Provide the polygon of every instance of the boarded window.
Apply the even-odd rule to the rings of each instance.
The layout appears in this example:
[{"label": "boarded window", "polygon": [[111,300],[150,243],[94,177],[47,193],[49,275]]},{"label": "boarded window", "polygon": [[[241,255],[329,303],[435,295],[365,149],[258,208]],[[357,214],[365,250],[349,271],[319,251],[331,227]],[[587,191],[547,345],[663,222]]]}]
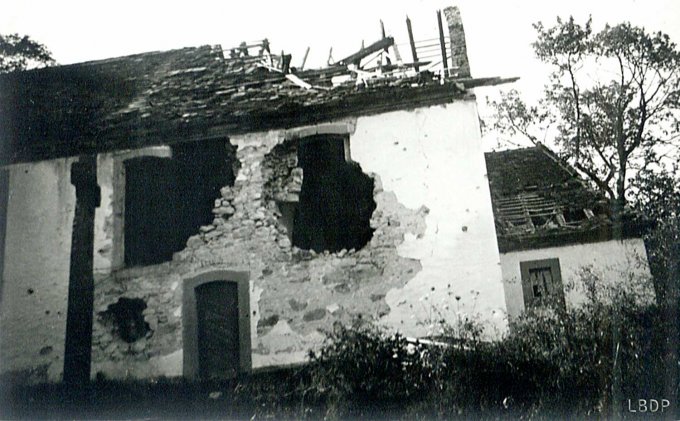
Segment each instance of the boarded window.
[{"label": "boarded window", "polygon": [[526,309],[545,306],[552,306],[555,308],[565,308],[565,301],[560,268],[558,259],[545,259],[540,260],[521,262],[520,265],[522,280],[524,303]]}]

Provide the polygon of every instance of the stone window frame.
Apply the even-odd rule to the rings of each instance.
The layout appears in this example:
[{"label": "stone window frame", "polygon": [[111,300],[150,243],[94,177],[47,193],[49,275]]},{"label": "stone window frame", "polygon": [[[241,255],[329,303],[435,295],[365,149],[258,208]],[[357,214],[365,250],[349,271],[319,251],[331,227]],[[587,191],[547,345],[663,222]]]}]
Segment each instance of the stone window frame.
[{"label": "stone window frame", "polygon": [[356,132],[356,119],[350,119],[346,121],[330,123],[321,123],[313,126],[291,129],[286,130],[283,136],[284,140],[291,140],[295,139],[302,140],[309,137],[318,135],[327,134],[341,135],[346,136],[344,140],[344,151],[345,159],[347,162],[351,161],[351,153],[350,142],[351,136]]},{"label": "stone window frame", "polygon": [[533,292],[529,287],[528,283],[530,275],[530,271],[534,269],[549,269],[552,276],[554,285],[561,292],[557,298],[557,305],[562,309],[566,308],[564,288],[559,260],[559,258],[546,258],[548,259],[543,259],[520,262],[521,281],[523,297],[523,302],[525,310],[537,306],[533,303],[535,299]]},{"label": "stone window frame", "polygon": [[238,308],[239,318],[238,322],[239,330],[239,355],[240,373],[246,373],[252,371],[252,359],[250,309],[250,273],[246,271],[216,270],[198,274],[191,277],[184,277],[183,282],[182,315],[183,363],[183,377],[195,380],[199,378],[198,334],[197,317],[196,288],[204,284],[215,282],[233,282],[237,283]]}]

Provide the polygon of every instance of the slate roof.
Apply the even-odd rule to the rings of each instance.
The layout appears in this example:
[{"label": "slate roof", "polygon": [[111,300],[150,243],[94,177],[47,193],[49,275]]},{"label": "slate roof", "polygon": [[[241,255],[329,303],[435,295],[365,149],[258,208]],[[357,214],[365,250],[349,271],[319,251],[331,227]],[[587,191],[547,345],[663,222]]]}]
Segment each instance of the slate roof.
[{"label": "slate roof", "polygon": [[466,95],[465,88],[481,82],[473,79],[441,81],[422,73],[415,78],[385,79],[362,89],[353,83],[332,87],[331,77],[338,72],[338,67],[298,72],[297,76],[315,87],[305,90],[289,80],[281,73],[273,72],[261,66],[262,57],[225,58],[220,46],[205,46],[161,52],[153,52],[123,57],[0,75],[0,165],[20,162],[152,145],[220,137],[251,131],[298,126],[353,115],[360,115],[448,102]]},{"label": "slate roof", "polygon": [[[499,247],[501,252],[557,246],[586,242],[605,241],[612,239],[611,203],[603,194],[592,189],[576,170],[543,145],[539,144],[534,147],[486,153],[485,155]],[[638,237],[645,224],[633,220],[632,215],[625,215],[622,234],[626,237]]]}]

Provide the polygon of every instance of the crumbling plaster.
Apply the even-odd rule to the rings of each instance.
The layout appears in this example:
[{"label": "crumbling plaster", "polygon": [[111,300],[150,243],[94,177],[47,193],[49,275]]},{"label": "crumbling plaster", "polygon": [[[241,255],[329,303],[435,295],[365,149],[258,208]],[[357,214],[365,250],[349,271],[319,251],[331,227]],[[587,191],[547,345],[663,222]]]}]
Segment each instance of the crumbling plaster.
[{"label": "crumbling plaster", "polygon": [[[139,361],[148,360],[151,366],[162,371],[150,373],[156,375],[181,372],[181,367],[164,365],[158,362],[179,363],[179,359],[167,358],[182,349],[181,292],[176,287],[181,279],[217,269],[250,272],[251,335],[253,350],[253,367],[296,362],[305,357],[309,349],[319,345],[324,337],[317,329],[329,329],[334,321],[348,321],[357,315],[377,319],[389,309],[384,300],[388,288],[404,285],[421,267],[417,261],[396,255],[396,246],[407,232],[415,236],[424,233],[427,208],[411,211],[399,204],[393,194],[382,190],[378,176],[374,176],[374,198],[378,207],[370,223],[379,230],[369,244],[361,250],[346,250],[332,254],[318,254],[293,249],[274,197],[265,193],[265,184],[272,175],[263,164],[276,145],[319,133],[352,133],[354,120],[312,127],[235,136],[230,141],[236,148],[240,167],[233,187],[225,186],[215,204],[213,223],[188,240],[186,249],[175,254],[173,262],[142,268],[128,268],[97,277],[93,355],[93,376],[98,370],[110,377],[150,375],[149,367],[137,370]],[[128,344],[115,336],[96,314],[122,296],[143,299],[147,304],[144,317],[151,327],[150,335],[138,343]],[[293,167],[290,172],[300,173]]]},{"label": "crumbling plaster", "polygon": [[520,262],[554,258],[558,258],[567,308],[574,308],[585,302],[587,296],[582,279],[594,275],[599,288],[606,286],[612,287],[623,286],[631,293],[635,287],[640,289],[641,297],[653,299],[653,290],[644,241],[639,238],[620,240],[613,240],[598,242],[503,253],[500,256],[508,313],[511,318],[518,316],[525,309],[521,281]]},{"label": "crumbling plaster", "polygon": [[[430,327],[434,315],[453,323],[465,314],[503,329],[505,308],[498,255],[475,101],[471,98],[444,105],[351,118],[312,126],[234,136],[228,141],[235,146],[238,172],[233,186],[225,186],[215,200],[214,221],[188,239],[186,248],[174,255],[173,261],[151,266],[127,268],[122,266],[124,185],[123,162],[126,157],[147,155],[170,156],[167,146],[98,155],[98,182],[102,190],[102,202],[95,217],[95,299],[92,376],[101,373],[109,377],[144,377],[181,375],[183,358],[182,281],[202,273],[223,270],[249,272],[250,324],[253,368],[299,362],[324,340],[323,332],[337,322],[348,322],[355,317],[372,318],[412,336],[436,334]],[[321,133],[349,134],[344,153],[373,180],[373,198],[377,206],[369,221],[374,233],[368,244],[360,249],[318,254],[293,247],[276,198],[266,187],[272,178],[270,154],[277,145],[294,144],[298,139]],[[117,337],[99,314],[122,297],[144,299],[144,317],[150,328],[148,335],[130,344]],[[72,215],[51,222],[67,243],[59,245],[61,270],[59,285],[64,316],[65,308]],[[294,201],[304,175],[291,154],[282,164],[292,177],[281,185],[287,198]],[[56,160],[44,165],[62,165],[66,174],[41,175],[68,187],[69,200],[49,208],[72,211],[74,199],[66,160]],[[31,255],[39,262],[50,246],[44,241],[49,233],[34,236],[39,251]],[[29,224],[24,217],[31,204],[12,203],[9,213]],[[63,347],[64,322],[49,343],[54,348]],[[55,194],[55,189],[43,185],[37,197]],[[27,244],[22,240],[8,238],[8,244]],[[20,271],[32,265],[16,265]]]},{"label": "crumbling plaster", "polygon": [[[103,280],[97,290],[96,307],[104,308],[121,296],[146,299],[148,313],[161,312],[165,317],[147,320],[154,327],[144,346],[124,344],[99,331],[102,324],[95,324],[96,347],[94,361],[111,376],[134,375],[125,362],[163,358],[182,349],[179,289],[157,304],[152,297],[168,293],[166,288],[181,279],[217,269],[250,272],[251,337],[254,367],[300,362],[310,349],[321,345],[324,330],[330,329],[335,322],[348,322],[356,316],[378,320],[411,336],[433,334],[429,322],[435,312],[452,323],[462,314],[484,318],[503,328],[504,302],[491,208],[474,99],[441,106],[389,113],[300,128],[253,133],[230,138],[240,165],[234,186],[225,186],[215,204],[215,220],[187,241],[187,248],[175,254],[173,262],[140,269],[124,269]],[[283,197],[295,202],[303,178],[294,153],[272,160],[272,152],[278,144],[294,151],[297,139],[321,133],[350,134],[346,152],[373,179],[376,208],[371,218],[372,240],[362,249],[318,254],[293,247],[276,201]],[[117,370],[110,363],[111,357],[120,361]],[[276,172],[284,178],[272,182]]]}]

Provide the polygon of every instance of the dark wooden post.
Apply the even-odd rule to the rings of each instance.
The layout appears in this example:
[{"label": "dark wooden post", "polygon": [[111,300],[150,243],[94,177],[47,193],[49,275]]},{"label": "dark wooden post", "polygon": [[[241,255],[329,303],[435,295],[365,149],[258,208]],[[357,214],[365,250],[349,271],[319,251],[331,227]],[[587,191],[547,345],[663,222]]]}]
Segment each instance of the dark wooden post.
[{"label": "dark wooden post", "polygon": [[416,72],[419,72],[418,58],[417,55],[415,43],[412,31],[412,27],[410,18],[407,15],[406,21],[409,38],[411,49],[414,64],[414,68]]},{"label": "dark wooden post", "polygon": [[437,14],[439,34],[440,44],[442,57],[442,61],[444,70],[444,78],[449,77],[448,66],[448,60],[446,50],[445,40],[444,36],[442,18],[441,14],[441,10],[437,10]]},{"label": "dark wooden post", "polygon": [[[381,33],[381,38],[384,39],[386,38],[386,33],[383,21],[381,20],[380,19]],[[389,53],[388,47],[385,47],[384,51],[386,54],[386,64],[389,65],[391,64],[391,60],[388,54],[387,56],[387,53]],[[382,61],[381,64],[382,66]]]},{"label": "dark wooden post", "polygon": [[71,183],[75,186],[76,194],[76,202],[72,233],[67,317],[64,362],[64,382],[70,385],[79,386],[87,384],[90,378],[94,290],[93,268],[94,228],[95,209],[100,205],[100,191],[97,181],[97,169],[96,156],[81,156],[78,162],[74,162],[71,167]]}]

